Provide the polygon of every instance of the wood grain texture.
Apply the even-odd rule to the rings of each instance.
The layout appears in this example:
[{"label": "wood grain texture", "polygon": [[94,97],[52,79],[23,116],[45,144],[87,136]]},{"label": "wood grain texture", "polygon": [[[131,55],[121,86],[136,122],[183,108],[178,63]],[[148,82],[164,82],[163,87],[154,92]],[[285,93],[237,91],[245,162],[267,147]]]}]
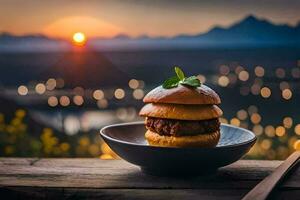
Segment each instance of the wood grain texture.
[{"label": "wood grain texture", "polygon": [[[197,197],[204,199],[239,199],[276,168],[281,164],[281,161],[269,161],[241,160],[229,166],[219,169],[217,174],[204,177],[178,178],[164,177],[158,177],[142,174],[140,169],[122,160],[77,159],[36,159],[0,158],[0,194],[11,195],[13,199],[22,196],[37,198],[42,198],[55,199],[50,197],[66,198],[70,197],[108,199],[123,199],[123,197],[129,199],[163,199],[167,198],[178,199],[194,199]],[[277,196],[284,198],[289,197],[290,194],[299,194],[300,188],[300,170],[299,167],[278,187]],[[158,198],[150,198],[154,196]]]},{"label": "wood grain texture", "polygon": [[274,189],[285,176],[289,175],[289,172],[296,166],[298,161],[300,157],[300,151],[296,151],[291,155],[278,167],[268,176],[264,179],[251,190],[242,200],[253,200],[251,199],[260,200],[266,200]]}]

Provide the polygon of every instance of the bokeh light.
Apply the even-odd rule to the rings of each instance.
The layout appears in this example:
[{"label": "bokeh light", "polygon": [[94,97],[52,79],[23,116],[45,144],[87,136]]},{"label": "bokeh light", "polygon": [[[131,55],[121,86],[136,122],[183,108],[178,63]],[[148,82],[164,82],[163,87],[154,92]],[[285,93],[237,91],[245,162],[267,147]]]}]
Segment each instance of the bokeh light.
[{"label": "bokeh light", "polygon": [[269,150],[270,149],[272,145],[272,141],[269,139],[264,139],[261,143],[261,147],[265,150]]},{"label": "bokeh light", "polygon": [[95,90],[93,93],[93,98],[97,100],[103,99],[104,97],[104,92],[101,90]]},{"label": "bokeh light", "polygon": [[263,77],[265,73],[265,71],[263,67],[259,66],[255,67],[254,71],[256,76],[259,77]]},{"label": "bokeh light", "polygon": [[75,105],[79,106],[83,105],[84,101],[83,97],[79,95],[77,95],[73,97],[73,101]]},{"label": "bokeh light", "polygon": [[271,95],[271,90],[267,87],[263,87],[260,92],[262,97],[265,98],[269,98]]},{"label": "bokeh light", "polygon": [[295,150],[300,150],[300,140],[297,140],[294,144],[293,146]]},{"label": "bokeh light", "polygon": [[243,110],[239,110],[237,113],[237,115],[238,119],[243,120],[247,119],[248,115],[247,111],[246,111],[242,109]]},{"label": "bokeh light", "polygon": [[297,124],[294,129],[294,132],[298,135],[300,136],[300,124]]},{"label": "bokeh light", "polygon": [[282,92],[282,97],[286,100],[290,100],[292,97],[292,91],[289,89],[284,89]]},{"label": "bokeh light", "polygon": [[61,96],[59,100],[60,105],[65,107],[69,105],[70,105],[70,100],[68,96]]},{"label": "bokeh light", "polygon": [[141,99],[144,97],[144,91],[141,89],[136,89],[133,91],[133,95],[134,99],[140,100]]},{"label": "bokeh light", "polygon": [[230,121],[230,124],[236,126],[240,126],[240,120],[236,118],[232,118]]},{"label": "bokeh light", "polygon": [[123,89],[119,88],[115,90],[114,95],[116,99],[123,99],[125,96],[125,91]]},{"label": "bokeh light", "polygon": [[275,135],[275,129],[272,125],[268,125],[264,128],[266,129],[264,130],[266,135],[269,137],[274,137]]},{"label": "bokeh light", "polygon": [[261,120],[261,116],[257,113],[253,113],[251,116],[251,120],[253,124],[259,124]]},{"label": "bokeh light", "polygon": [[200,74],[198,74],[197,77],[200,81],[200,82],[204,84],[206,81],[206,77],[204,75]]},{"label": "bokeh light", "polygon": [[282,126],[277,126],[275,130],[275,134],[279,137],[281,137],[285,135],[286,131],[284,127]]},{"label": "bokeh light", "polygon": [[135,79],[131,79],[128,83],[129,87],[132,89],[137,89],[139,86],[139,81]]},{"label": "bokeh light", "polygon": [[106,99],[102,99],[97,101],[97,106],[100,108],[107,108],[108,106],[108,101]]},{"label": "bokeh light", "polygon": [[238,74],[238,78],[242,81],[247,81],[249,78],[249,73],[246,71],[242,71]]},{"label": "bokeh light", "polygon": [[55,79],[53,78],[49,78],[46,83],[46,89],[50,91],[55,89],[56,85],[57,84]]},{"label": "bokeh light", "polygon": [[224,87],[228,86],[229,82],[229,80],[227,76],[220,76],[218,80],[218,84],[222,87]]},{"label": "bokeh light", "polygon": [[18,87],[18,94],[24,96],[28,94],[28,88],[26,86],[22,85]]},{"label": "bokeh light", "polygon": [[283,120],[283,124],[285,128],[291,128],[293,124],[293,119],[290,117],[285,117]]},{"label": "bokeh light", "polygon": [[46,86],[42,83],[38,83],[35,88],[35,91],[39,94],[44,94],[46,90]]},{"label": "bokeh light", "polygon": [[58,105],[58,101],[57,97],[53,96],[50,96],[48,99],[48,105],[52,107],[54,107]]},{"label": "bokeh light", "polygon": [[254,125],[252,131],[253,129],[253,132],[257,135],[261,135],[263,133],[264,129],[261,125],[257,124],[258,125]]}]

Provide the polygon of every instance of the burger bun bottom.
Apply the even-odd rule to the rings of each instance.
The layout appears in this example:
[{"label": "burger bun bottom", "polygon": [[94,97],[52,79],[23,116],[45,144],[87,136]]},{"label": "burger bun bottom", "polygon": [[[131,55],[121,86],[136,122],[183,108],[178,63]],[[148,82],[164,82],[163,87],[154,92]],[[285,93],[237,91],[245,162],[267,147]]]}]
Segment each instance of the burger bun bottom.
[{"label": "burger bun bottom", "polygon": [[159,134],[149,130],[147,130],[146,134],[145,132],[145,137],[149,144],[149,145],[153,146],[168,147],[214,147],[217,145],[220,138],[220,131],[205,134],[201,134],[193,136],[182,136],[178,137],[170,136],[159,135]]}]

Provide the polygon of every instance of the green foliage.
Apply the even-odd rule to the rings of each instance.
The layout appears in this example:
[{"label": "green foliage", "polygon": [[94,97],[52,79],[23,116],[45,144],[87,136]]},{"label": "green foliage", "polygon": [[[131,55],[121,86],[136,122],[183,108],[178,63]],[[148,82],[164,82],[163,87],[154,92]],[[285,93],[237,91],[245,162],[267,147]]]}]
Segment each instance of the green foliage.
[{"label": "green foliage", "polygon": [[184,73],[179,67],[175,67],[174,69],[176,74],[176,76],[170,78],[165,81],[164,82],[162,86],[164,87],[162,88],[168,89],[176,87],[180,84],[192,87],[200,87],[201,85],[201,83],[199,79],[195,76],[191,76],[186,78]]}]

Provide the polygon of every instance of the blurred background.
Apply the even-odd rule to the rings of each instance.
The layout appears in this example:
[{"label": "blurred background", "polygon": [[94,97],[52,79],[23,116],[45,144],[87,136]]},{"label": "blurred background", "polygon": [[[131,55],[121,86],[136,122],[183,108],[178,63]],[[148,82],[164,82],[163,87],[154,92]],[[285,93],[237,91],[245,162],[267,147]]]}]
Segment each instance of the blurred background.
[{"label": "blurred background", "polygon": [[201,1],[151,0],[69,1],[1,0],[0,17],[0,156],[35,157],[98,157],[102,159],[113,159],[117,157],[99,137],[99,128],[114,123],[144,120],[138,116],[144,95],[173,74],[173,66],[179,66],[189,75],[197,75],[200,80],[218,92],[222,99],[221,107],[224,112],[221,122],[252,130],[258,137],[257,143],[245,158],[254,159],[284,159],[296,149],[300,150],[300,6],[300,2],[295,0],[254,0],[250,1],[234,0],[223,1],[219,0]]}]

